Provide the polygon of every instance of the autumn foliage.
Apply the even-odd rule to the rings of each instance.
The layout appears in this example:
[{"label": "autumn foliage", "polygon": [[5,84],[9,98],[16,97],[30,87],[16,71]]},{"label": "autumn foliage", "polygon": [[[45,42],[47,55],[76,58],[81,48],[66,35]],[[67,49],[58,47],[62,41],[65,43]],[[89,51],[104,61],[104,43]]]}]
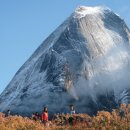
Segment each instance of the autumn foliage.
[{"label": "autumn foliage", "polygon": [[[52,120],[48,122],[48,126],[44,127],[44,126],[40,120],[35,121],[30,118],[26,117],[17,116],[13,116],[5,117],[6,116],[2,113],[0,113],[0,130],[130,130],[130,106],[129,104],[126,108],[126,105],[121,105],[121,107],[122,108],[113,110],[111,113],[106,111],[102,111],[98,112],[96,116],[90,116],[86,114],[80,114],[68,115],[70,114],[65,115],[63,114],[59,115],[55,115],[53,119]],[[120,110],[123,110],[124,113],[121,114]]]}]

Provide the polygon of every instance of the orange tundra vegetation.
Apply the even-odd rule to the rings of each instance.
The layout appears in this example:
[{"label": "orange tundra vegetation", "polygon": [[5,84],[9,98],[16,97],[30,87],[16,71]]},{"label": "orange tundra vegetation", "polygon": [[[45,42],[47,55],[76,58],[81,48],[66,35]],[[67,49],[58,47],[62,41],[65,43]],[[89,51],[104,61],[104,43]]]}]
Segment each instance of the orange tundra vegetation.
[{"label": "orange tundra vegetation", "polygon": [[124,105],[123,103],[119,109],[114,109],[111,113],[106,111],[99,111],[96,116],[90,116],[86,114],[78,114],[68,115],[70,114],[65,115],[63,114],[59,115],[59,114],[54,116],[54,118],[50,121],[49,121],[47,126],[45,128],[44,126],[40,120],[35,121],[30,118],[26,117],[18,116],[12,116],[4,117],[6,116],[2,113],[0,113],[0,130],[130,130],[130,104],[126,106],[125,104]]}]

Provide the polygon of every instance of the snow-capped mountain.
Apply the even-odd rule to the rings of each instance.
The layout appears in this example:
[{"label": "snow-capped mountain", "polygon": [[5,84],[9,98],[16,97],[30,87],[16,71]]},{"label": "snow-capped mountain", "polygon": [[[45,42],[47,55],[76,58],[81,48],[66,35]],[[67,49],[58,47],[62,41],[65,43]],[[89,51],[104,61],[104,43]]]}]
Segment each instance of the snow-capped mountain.
[{"label": "snow-capped mountain", "polygon": [[76,9],[72,15],[51,34],[40,46],[34,53],[24,64],[17,72],[12,80],[3,92],[0,97],[0,110],[5,111],[10,108],[12,112],[25,115],[29,115],[33,112],[42,112],[43,106],[47,105],[50,113],[65,112],[70,104],[75,104],[77,112],[86,112],[92,114],[101,109],[110,110],[115,107],[117,107],[121,102],[130,103],[130,56],[129,52],[130,40],[130,31],[124,21],[118,15],[114,13],[109,9],[105,7],[89,7],[81,6]]}]

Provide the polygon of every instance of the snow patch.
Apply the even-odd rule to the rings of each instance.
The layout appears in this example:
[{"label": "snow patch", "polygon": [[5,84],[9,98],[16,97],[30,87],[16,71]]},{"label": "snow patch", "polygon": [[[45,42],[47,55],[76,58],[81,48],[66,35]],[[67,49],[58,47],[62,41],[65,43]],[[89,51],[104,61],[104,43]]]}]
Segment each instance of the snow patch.
[{"label": "snow patch", "polygon": [[99,14],[103,13],[104,8],[99,6],[95,7],[79,6],[80,7],[76,8],[74,17],[81,17],[79,18],[84,17],[88,14]]}]

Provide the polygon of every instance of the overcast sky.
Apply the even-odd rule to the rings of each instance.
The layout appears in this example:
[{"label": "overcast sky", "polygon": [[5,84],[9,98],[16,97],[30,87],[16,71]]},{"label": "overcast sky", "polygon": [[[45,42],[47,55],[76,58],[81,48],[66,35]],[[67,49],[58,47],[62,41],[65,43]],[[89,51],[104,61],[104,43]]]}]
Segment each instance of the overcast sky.
[{"label": "overcast sky", "polygon": [[18,70],[22,65],[31,55],[35,50],[49,34],[57,28],[75,9],[76,7],[80,5],[91,6],[95,6],[99,5],[106,6],[113,10],[113,11],[117,13],[124,19],[128,26],[129,28],[130,26],[130,0],[0,0],[0,93],[1,93],[13,77]]}]

